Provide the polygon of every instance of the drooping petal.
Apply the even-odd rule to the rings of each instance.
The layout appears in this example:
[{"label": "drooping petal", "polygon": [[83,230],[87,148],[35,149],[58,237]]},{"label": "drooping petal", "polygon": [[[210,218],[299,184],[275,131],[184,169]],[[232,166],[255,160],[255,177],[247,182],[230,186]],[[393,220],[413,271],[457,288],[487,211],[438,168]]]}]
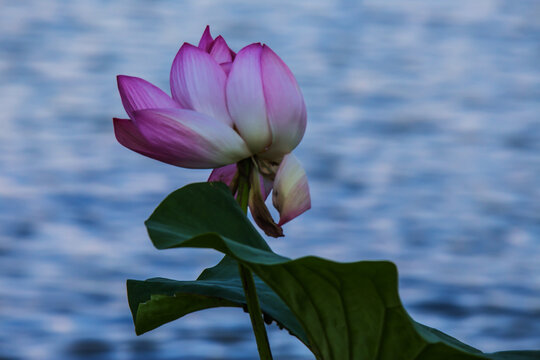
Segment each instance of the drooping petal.
[{"label": "drooping petal", "polygon": [[174,165],[187,168],[214,168],[234,163],[250,156],[251,154],[245,143],[237,133],[229,126],[209,116],[189,110],[181,109],[149,109],[134,112],[135,124],[140,132],[149,143],[162,154],[167,154],[175,159]]},{"label": "drooping petal", "polygon": [[230,48],[228,46],[224,38],[220,34],[213,42],[211,49],[209,53],[216,61],[219,64],[230,62],[233,60]]},{"label": "drooping petal", "polygon": [[213,170],[209,177],[207,181],[210,182],[218,182],[220,181],[230,186],[234,179],[237,174],[237,166],[236,163],[217,168]]},{"label": "drooping petal", "polygon": [[146,80],[136,77],[122,75],[118,75],[117,78],[118,87],[122,102],[129,117],[132,118],[133,111],[151,108],[180,108],[180,105],[176,102],[168,95],[160,89]]},{"label": "drooping petal", "polygon": [[291,154],[287,154],[283,159],[277,172],[274,183],[273,194],[273,201],[274,207],[280,212],[280,219],[278,225],[282,225],[286,223],[311,208],[311,203],[308,183],[306,173],[295,156]]},{"label": "drooping petal", "polygon": [[254,220],[260,228],[264,231],[266,235],[274,237],[280,237],[284,236],[282,227],[275,223],[265,203],[261,190],[261,185],[260,181],[261,175],[254,169],[250,175],[251,189],[248,201],[250,211]]},{"label": "drooping petal", "polygon": [[138,153],[156,160],[175,165],[177,160],[174,155],[168,152],[164,152],[159,148],[148,142],[138,129],[132,120],[128,119],[123,119],[113,118],[113,122],[115,135],[118,142],[129,149]]},{"label": "drooping petal", "polygon": [[272,137],[271,131],[267,119],[267,114],[261,74],[261,62],[262,46],[257,43],[248,46],[239,51],[233,63],[227,82],[226,91],[228,108],[238,132],[246,142],[253,153],[258,153],[262,151],[270,145]]},{"label": "drooping petal", "polygon": [[225,87],[227,76],[223,70],[211,55],[188,43],[184,43],[175,58],[172,66],[170,79],[172,96],[183,108],[190,109],[213,117],[227,124],[232,125],[232,120],[228,113],[225,95]]},{"label": "drooping petal", "polygon": [[207,25],[199,42],[198,47],[204,51],[209,52],[213,39],[211,35],[209,25]]},{"label": "drooping petal", "polygon": [[285,63],[268,46],[263,45],[261,57],[261,69],[263,86],[269,125],[270,125],[272,134],[272,143],[269,149],[260,156],[268,159],[278,157],[290,152],[298,145],[304,134],[306,126],[306,111],[303,97],[297,82],[292,73]]}]

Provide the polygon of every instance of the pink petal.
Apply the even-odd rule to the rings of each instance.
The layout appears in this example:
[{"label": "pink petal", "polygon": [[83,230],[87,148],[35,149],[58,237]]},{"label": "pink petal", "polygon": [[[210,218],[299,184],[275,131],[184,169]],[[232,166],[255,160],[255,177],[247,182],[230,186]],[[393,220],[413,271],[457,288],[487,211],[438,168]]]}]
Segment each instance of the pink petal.
[{"label": "pink petal", "polygon": [[170,79],[172,96],[183,108],[190,109],[213,117],[227,124],[232,125],[232,120],[229,115],[225,97],[225,85],[227,77],[225,73],[214,59],[207,53],[191,44],[185,43],[180,49],[173,62]]},{"label": "pink petal", "polygon": [[261,57],[261,64],[262,80],[266,102],[266,108],[273,138],[272,143],[267,152],[260,155],[265,158],[277,158],[292,151],[298,144],[302,138],[306,127],[306,112],[304,100],[298,85],[292,73],[285,63],[267,46],[263,45]]},{"label": "pink petal", "polygon": [[288,153],[283,159],[276,174],[273,191],[273,201],[274,207],[280,212],[280,219],[278,225],[281,226],[311,208],[311,203],[307,178],[305,171],[294,155]]},{"label": "pink petal", "polygon": [[176,159],[172,154],[160,152],[160,149],[148,142],[140,132],[132,120],[113,118],[113,122],[115,135],[119,143],[133,151],[156,160],[171,164],[175,165]]},{"label": "pink petal", "polygon": [[119,75],[117,78],[119,92],[125,109],[130,118],[132,118],[133,111],[151,108],[180,108],[180,105],[173,100],[170,96],[157,87],[143,79],[124,75]]},{"label": "pink petal", "polygon": [[222,69],[225,73],[228,76],[232,67],[233,62],[224,62],[226,63],[221,63],[220,65]]},{"label": "pink petal", "polygon": [[274,182],[271,180],[267,178],[262,175],[260,175],[261,192],[262,194],[263,199],[266,200],[273,188],[273,186]]},{"label": "pink petal", "polygon": [[261,75],[261,63],[262,45],[255,43],[244,48],[237,54],[232,66],[227,82],[226,91],[228,108],[237,130],[246,142],[253,153],[258,153],[262,151],[270,145],[272,136],[270,128],[267,119],[265,100]]},{"label": "pink petal", "polygon": [[237,133],[229,126],[217,120],[206,115],[189,110],[179,109],[149,109],[134,112],[135,124],[144,138],[160,153],[175,159],[174,165],[189,168],[214,168],[235,163],[251,155],[245,143]]},{"label": "pink petal", "polygon": [[[222,182],[226,184],[230,187],[233,187],[233,183],[237,174],[237,164],[231,164],[225,166],[214,169],[211,173],[207,181],[210,182]],[[265,177],[261,174],[259,177],[260,185],[260,189],[263,200],[266,200],[272,190],[273,186],[273,182]]]},{"label": "pink petal", "polygon": [[211,35],[209,26],[207,25],[199,42],[198,47],[204,51],[209,52],[213,39]]},{"label": "pink petal", "polygon": [[230,62],[233,60],[231,52],[224,38],[220,34],[214,41],[212,45],[211,49],[209,53],[216,61],[219,64]]},{"label": "pink petal", "polygon": [[235,176],[237,172],[237,166],[236,163],[217,168],[213,170],[209,177],[207,181],[210,182],[218,182],[220,181],[230,186],[232,183]]}]

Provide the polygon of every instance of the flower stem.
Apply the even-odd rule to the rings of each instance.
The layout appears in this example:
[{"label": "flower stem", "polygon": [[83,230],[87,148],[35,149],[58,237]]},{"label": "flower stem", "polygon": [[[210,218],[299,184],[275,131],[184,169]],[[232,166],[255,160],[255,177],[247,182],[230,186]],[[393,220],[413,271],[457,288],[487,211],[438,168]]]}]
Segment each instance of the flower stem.
[{"label": "flower stem", "polygon": [[[247,306],[256,340],[259,356],[261,360],[272,360],[272,356],[267,334],[263,319],[262,313],[256,291],[254,279],[251,271],[246,267],[239,263],[239,272],[245,295]],[[247,213],[250,187],[249,176],[251,169],[251,158],[238,163],[239,175],[239,180],[237,200],[245,215]]]},{"label": "flower stem", "polygon": [[[249,178],[249,169],[250,163],[243,169],[247,169],[248,175],[244,174],[244,171],[240,170],[238,186],[237,193],[237,201],[242,209],[243,213],[247,215],[247,211],[249,198],[250,187]],[[242,162],[237,165],[240,167],[244,164]]]}]

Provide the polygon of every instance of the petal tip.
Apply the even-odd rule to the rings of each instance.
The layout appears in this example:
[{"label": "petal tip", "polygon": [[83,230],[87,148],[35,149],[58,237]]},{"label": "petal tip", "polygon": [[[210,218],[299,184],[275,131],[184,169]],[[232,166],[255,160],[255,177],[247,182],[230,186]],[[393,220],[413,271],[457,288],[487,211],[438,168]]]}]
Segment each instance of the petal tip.
[{"label": "petal tip", "polygon": [[283,213],[283,216],[281,216],[279,221],[277,225],[279,226],[283,226],[284,225],[295,218],[299,216],[310,209],[311,209],[311,202],[304,207],[296,209],[296,211],[289,213]]},{"label": "petal tip", "polygon": [[233,59],[233,53],[224,38],[220,34],[212,43],[209,49],[209,53],[214,59],[219,64],[227,62],[231,62]]},{"label": "petal tip", "polygon": [[124,75],[117,75],[116,77],[118,88],[121,89],[122,85],[126,80],[130,78],[130,76]]},{"label": "petal tip", "polygon": [[210,26],[208,25],[207,25],[202,35],[198,45],[199,48],[205,51],[208,51],[213,41],[210,30]]},{"label": "petal tip", "polygon": [[120,86],[120,84],[125,84],[126,82],[133,81],[145,81],[145,82],[147,81],[139,77],[121,74],[116,76],[117,82]]},{"label": "petal tip", "polygon": [[186,51],[190,51],[195,49],[203,51],[202,49],[189,43],[185,42],[181,45],[181,46],[176,56],[177,58],[180,54],[181,55]]}]

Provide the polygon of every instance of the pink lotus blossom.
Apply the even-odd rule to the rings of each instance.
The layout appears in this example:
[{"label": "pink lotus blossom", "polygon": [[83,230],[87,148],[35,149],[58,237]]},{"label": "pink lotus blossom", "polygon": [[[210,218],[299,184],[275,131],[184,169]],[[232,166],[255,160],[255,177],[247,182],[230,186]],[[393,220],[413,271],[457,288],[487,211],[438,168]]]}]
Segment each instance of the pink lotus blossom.
[{"label": "pink lotus blossom", "polygon": [[[268,235],[282,236],[281,226],[310,208],[310,195],[305,172],[291,152],[301,142],[306,126],[306,107],[299,87],[289,68],[267,45],[256,43],[244,47],[237,54],[230,49],[223,37],[212,38],[207,26],[197,47],[187,43],[183,44],[173,62],[170,75],[171,97],[159,88],[140,78],[121,75],[117,78],[121,99],[129,119],[113,119],[116,138],[124,146],[145,156],[170,164],[187,168],[214,168],[208,181],[222,181],[234,188],[235,180],[238,176],[237,163],[250,158],[254,168],[250,174],[252,190],[250,194],[249,205],[254,219]],[[280,214],[280,221],[275,225],[263,202],[273,190],[273,203]]]}]

